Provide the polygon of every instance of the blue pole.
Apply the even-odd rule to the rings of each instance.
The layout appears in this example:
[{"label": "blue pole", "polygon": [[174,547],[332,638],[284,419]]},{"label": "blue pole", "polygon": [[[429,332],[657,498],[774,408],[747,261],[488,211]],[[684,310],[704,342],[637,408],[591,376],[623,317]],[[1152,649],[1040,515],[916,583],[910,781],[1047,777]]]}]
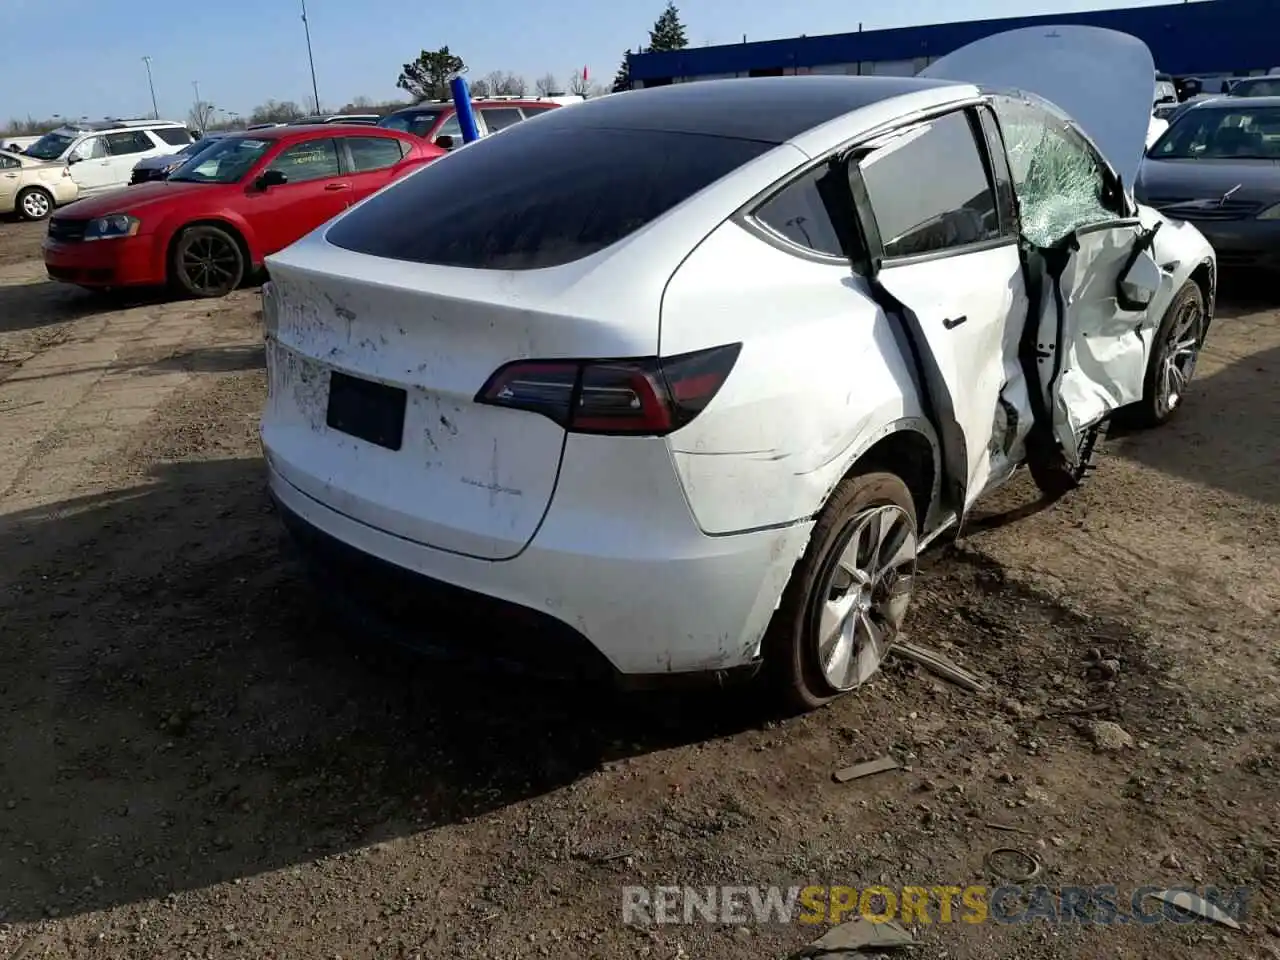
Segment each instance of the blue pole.
[{"label": "blue pole", "polygon": [[451,79],[450,84],[451,92],[464,143],[470,143],[479,139],[479,135],[472,106],[469,88],[464,76],[460,75]]}]

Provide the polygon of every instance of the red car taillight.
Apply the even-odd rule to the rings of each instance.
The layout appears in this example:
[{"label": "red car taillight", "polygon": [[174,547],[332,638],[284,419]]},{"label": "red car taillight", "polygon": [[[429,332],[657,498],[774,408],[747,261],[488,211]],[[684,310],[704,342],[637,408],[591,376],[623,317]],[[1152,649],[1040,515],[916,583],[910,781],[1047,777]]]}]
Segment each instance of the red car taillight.
[{"label": "red car taillight", "polygon": [[741,350],[740,342],[669,358],[577,361],[516,361],[499,368],[476,396],[476,402],[543,414],[574,433],[634,435],[664,435],[685,426],[704,409],[725,382]]}]

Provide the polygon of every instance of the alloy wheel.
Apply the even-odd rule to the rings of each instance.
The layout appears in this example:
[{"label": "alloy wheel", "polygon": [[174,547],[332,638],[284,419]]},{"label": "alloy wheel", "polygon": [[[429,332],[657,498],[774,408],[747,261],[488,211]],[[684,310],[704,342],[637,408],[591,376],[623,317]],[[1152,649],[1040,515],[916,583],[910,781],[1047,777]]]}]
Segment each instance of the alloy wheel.
[{"label": "alloy wheel", "polygon": [[22,197],[22,210],[30,218],[34,220],[42,219],[50,213],[51,205],[48,196],[38,190],[30,190]]},{"label": "alloy wheel", "polygon": [[1160,399],[1165,410],[1174,410],[1181,401],[1187,385],[1193,375],[1199,352],[1202,337],[1203,311],[1198,300],[1188,300],[1182,304],[1170,328],[1170,334],[1166,341],[1159,384]]},{"label": "alloy wheel", "polygon": [[193,238],[181,252],[181,266],[191,288],[202,294],[211,295],[227,290],[238,282],[240,269],[240,257],[229,241],[217,236],[204,235]]},{"label": "alloy wheel", "polygon": [[909,604],[916,565],[917,537],[914,520],[898,505],[869,507],[853,518],[835,553],[835,558],[816,596],[818,607],[816,622],[817,657],[824,679],[834,691],[845,692],[865,683],[878,669],[898,635]]}]

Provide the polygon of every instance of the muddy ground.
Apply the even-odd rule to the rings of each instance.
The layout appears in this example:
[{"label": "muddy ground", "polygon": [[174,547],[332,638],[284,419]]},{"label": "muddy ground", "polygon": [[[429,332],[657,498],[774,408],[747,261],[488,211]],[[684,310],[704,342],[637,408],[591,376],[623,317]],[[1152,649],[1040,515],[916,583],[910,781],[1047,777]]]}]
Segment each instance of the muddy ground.
[{"label": "muddy ground", "polygon": [[[157,296],[104,300],[45,282],[39,257],[40,227],[0,222],[0,956],[183,958],[525,957],[782,958],[819,932],[799,925],[623,926],[623,885],[994,884],[983,857],[1009,845],[1037,854],[1049,885],[1114,883],[1122,901],[1142,884],[1252,888],[1243,931],[1208,925],[932,924],[917,927],[922,958],[1280,957],[1280,619],[1280,296],[1231,278],[1187,408],[1162,432],[1108,438],[1088,487],[1044,510],[1025,480],[1006,488],[957,542],[928,557],[909,631],[993,682],[984,698],[896,663],[865,692],[803,719],[772,721],[746,691],[629,699],[460,672],[385,649],[337,629],[286,554],[266,497],[255,429],[265,381],[253,289],[216,303],[174,303]],[[843,785],[831,780],[835,768],[888,753],[905,768]],[[1093,744],[1087,723],[1114,720],[1133,741],[1112,751]]]}]

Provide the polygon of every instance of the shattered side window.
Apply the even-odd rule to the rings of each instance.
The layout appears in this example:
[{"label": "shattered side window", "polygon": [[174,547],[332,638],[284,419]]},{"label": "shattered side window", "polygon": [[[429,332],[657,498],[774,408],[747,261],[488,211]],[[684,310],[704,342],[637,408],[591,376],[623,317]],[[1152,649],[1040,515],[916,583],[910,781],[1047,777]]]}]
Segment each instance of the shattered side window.
[{"label": "shattered side window", "polygon": [[1062,120],[1034,104],[998,97],[993,104],[1003,132],[1015,193],[1019,203],[1022,233],[1029,242],[1040,247],[1049,247],[1061,241],[1079,228],[1116,218],[1103,203],[1105,174],[1094,153]]}]

